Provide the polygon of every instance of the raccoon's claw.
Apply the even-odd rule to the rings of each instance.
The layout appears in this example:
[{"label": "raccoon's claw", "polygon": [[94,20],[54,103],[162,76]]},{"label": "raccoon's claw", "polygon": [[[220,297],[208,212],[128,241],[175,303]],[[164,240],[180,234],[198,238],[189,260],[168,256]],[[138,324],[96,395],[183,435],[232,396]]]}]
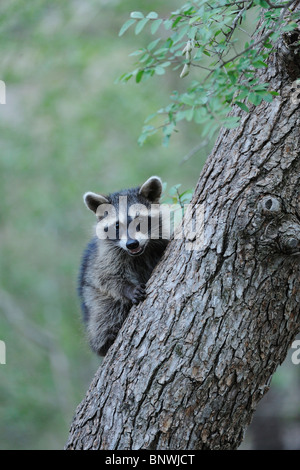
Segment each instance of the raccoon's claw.
[{"label": "raccoon's claw", "polygon": [[132,291],[132,297],[131,299],[133,304],[136,305],[140,302],[144,300],[146,297],[146,293],[145,289],[146,285],[145,284],[141,284],[139,285],[134,287]]},{"label": "raccoon's claw", "polygon": [[127,285],[124,289],[124,296],[129,300],[135,305],[142,301],[146,298],[146,290],[145,292],[146,285],[144,284],[140,284],[136,286],[131,285]]}]

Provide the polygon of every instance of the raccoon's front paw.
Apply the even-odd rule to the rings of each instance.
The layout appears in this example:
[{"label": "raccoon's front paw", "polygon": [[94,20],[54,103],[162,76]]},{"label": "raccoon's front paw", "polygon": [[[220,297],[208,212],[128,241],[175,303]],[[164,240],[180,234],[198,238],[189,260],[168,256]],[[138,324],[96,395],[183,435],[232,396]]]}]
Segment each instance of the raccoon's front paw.
[{"label": "raccoon's front paw", "polygon": [[133,292],[132,301],[135,305],[144,300],[145,300],[146,296],[146,289],[145,291],[146,286],[145,284],[141,284],[139,285],[134,287]]},{"label": "raccoon's front paw", "polygon": [[145,292],[146,285],[144,284],[138,284],[140,285],[127,287],[125,290],[125,294],[128,299],[135,305],[142,301],[146,298],[146,290]]}]

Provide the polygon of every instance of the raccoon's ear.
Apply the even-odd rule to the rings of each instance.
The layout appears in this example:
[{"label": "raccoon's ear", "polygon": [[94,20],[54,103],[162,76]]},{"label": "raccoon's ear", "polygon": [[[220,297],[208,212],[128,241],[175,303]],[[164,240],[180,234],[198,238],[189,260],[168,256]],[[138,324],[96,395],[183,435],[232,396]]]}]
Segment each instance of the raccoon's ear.
[{"label": "raccoon's ear", "polygon": [[153,203],[158,203],[162,192],[162,182],[160,178],[156,176],[152,176],[142,185],[139,191],[139,195],[140,194],[149,200]]},{"label": "raccoon's ear", "polygon": [[100,205],[104,203],[109,204],[109,200],[104,196],[92,192],[88,192],[83,195],[84,202],[88,208],[89,209],[95,213],[96,213],[97,209]]}]

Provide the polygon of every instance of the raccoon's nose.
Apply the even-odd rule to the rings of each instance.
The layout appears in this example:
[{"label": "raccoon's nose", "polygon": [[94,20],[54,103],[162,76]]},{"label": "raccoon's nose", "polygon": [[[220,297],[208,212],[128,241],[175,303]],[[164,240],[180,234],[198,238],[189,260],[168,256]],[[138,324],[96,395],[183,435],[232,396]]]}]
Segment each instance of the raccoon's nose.
[{"label": "raccoon's nose", "polygon": [[139,247],[139,242],[137,240],[129,239],[126,244],[126,246],[129,250],[133,250]]}]

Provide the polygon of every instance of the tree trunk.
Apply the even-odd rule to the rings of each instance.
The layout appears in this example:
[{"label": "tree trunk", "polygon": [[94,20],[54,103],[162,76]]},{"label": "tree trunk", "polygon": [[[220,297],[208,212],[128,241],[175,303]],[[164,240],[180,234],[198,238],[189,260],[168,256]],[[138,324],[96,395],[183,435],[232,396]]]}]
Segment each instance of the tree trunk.
[{"label": "tree trunk", "polygon": [[234,449],[239,446],[258,402],[267,391],[274,371],[285,358],[291,342],[300,329],[300,219],[299,196],[300,179],[299,130],[300,121],[299,100],[291,99],[291,84],[300,74],[299,50],[292,49],[290,43],[299,41],[300,31],[296,30],[278,41],[278,51],[270,57],[268,68],[261,73],[261,79],[281,94],[270,103],[263,102],[246,113],[240,110],[233,110],[242,117],[238,128],[222,130],[201,174],[192,202],[193,210],[188,212],[186,221],[195,217],[196,211],[204,217],[200,238],[193,236],[191,227],[183,240],[173,240],[148,284],[148,297],[142,304],[132,309],[118,336],[99,369],[83,401],[77,408],[66,449]]}]

